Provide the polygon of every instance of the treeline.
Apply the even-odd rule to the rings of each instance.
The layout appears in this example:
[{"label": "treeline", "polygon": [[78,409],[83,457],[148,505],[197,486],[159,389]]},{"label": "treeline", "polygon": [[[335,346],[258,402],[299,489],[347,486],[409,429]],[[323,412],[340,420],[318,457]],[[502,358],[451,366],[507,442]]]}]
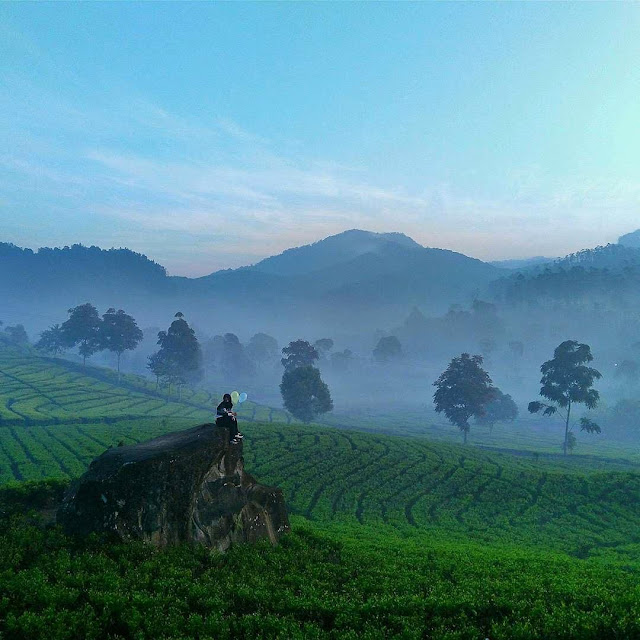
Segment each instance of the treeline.
[{"label": "treeline", "polygon": [[100,351],[107,350],[117,355],[118,380],[120,376],[120,361],[122,354],[126,351],[134,350],[143,339],[143,333],[139,328],[134,318],[122,310],[117,310],[110,308],[100,317],[98,310],[91,303],[86,303],[68,310],[69,318],[61,324],[56,324],[43,332],[35,347],[43,352],[58,355],[69,349],[77,347],[79,355],[83,358],[83,366],[87,358]]},{"label": "treeline", "polygon": [[511,305],[541,305],[547,300],[593,305],[603,301],[636,305],[638,299],[636,293],[640,282],[640,249],[611,244],[577,252],[557,261],[553,264],[513,274],[492,283],[491,290],[496,299]]},{"label": "treeline", "polygon": [[[587,433],[601,433],[600,425],[584,416],[578,422],[572,414],[572,410],[576,405],[583,404],[589,409],[597,408],[600,398],[599,392],[593,388],[594,382],[603,376],[599,371],[586,365],[593,361],[590,346],[573,340],[566,340],[554,350],[554,358],[544,362],[540,369],[542,373],[540,395],[545,401],[533,401],[528,404],[528,411],[533,414],[541,413],[545,416],[560,415],[564,426],[563,451],[565,455],[574,449],[577,443],[573,427],[580,424],[580,430]],[[463,434],[465,445],[470,429],[469,420],[473,417],[478,422],[513,420],[518,414],[517,407],[510,397],[495,387],[487,371],[482,368],[483,356],[462,353],[459,357],[453,358],[447,368],[433,384],[436,388],[434,395],[435,411],[445,415],[453,425],[457,426]]]},{"label": "treeline", "polygon": [[[146,366],[156,379],[156,391],[167,390],[167,402],[171,397],[172,389],[176,388],[180,402],[183,386],[197,384],[205,375],[205,361],[218,369],[226,378],[225,382],[238,376],[249,377],[256,375],[258,366],[274,363],[278,355],[278,343],[274,338],[264,333],[255,334],[245,347],[234,333],[218,335],[206,341],[204,351],[194,331],[181,312],[177,312],[169,328],[157,333],[158,350],[148,356]],[[76,347],[85,367],[87,358],[100,351],[108,350],[117,356],[118,382],[120,378],[120,360],[123,353],[136,349],[144,336],[133,317],[122,310],[108,309],[101,317],[96,307],[88,302],[68,310],[69,317],[63,324],[56,324],[44,331],[35,346],[38,350],[58,356],[68,349]],[[332,410],[333,406],[328,386],[321,379],[319,370],[312,365],[322,356],[326,357],[333,345],[333,340],[326,338],[317,341],[314,345],[302,340],[293,341],[283,349],[279,364],[285,369],[280,387],[285,407],[298,419],[308,422],[318,415]]]},{"label": "treeline", "polygon": [[[258,332],[251,337],[246,343],[242,342],[236,334],[228,333],[217,335],[203,340],[203,353],[205,372],[208,375],[219,373],[225,377],[235,379],[239,378],[246,379],[265,373],[271,374],[278,369],[281,363],[281,350],[277,340],[269,334]],[[349,349],[333,351],[334,341],[330,338],[320,338],[311,344],[318,354],[318,360],[323,366],[330,366],[334,372],[347,372],[354,359],[354,353]]]},{"label": "treeline", "polygon": [[[127,351],[135,350],[143,339],[144,335],[134,318],[121,309],[109,308],[101,317],[96,307],[88,302],[68,310],[69,318],[61,324],[55,324],[43,332],[35,346],[41,352],[58,355],[76,347],[85,367],[87,358],[101,351],[109,351],[117,356],[118,382],[120,378],[120,364],[122,355]],[[169,328],[165,331],[160,331],[157,336],[158,351],[148,357],[147,367],[157,379],[157,389],[161,383],[168,389],[168,398],[174,385],[180,390],[185,383],[194,384],[202,378],[202,352],[194,331],[187,323],[182,313],[178,312]]]},{"label": "treeline", "polygon": [[167,278],[166,269],[142,254],[123,248],[105,250],[95,246],[88,247],[78,244],[61,248],[42,247],[36,251],[19,247],[11,243],[0,243],[0,258],[7,273],[20,274],[26,278],[32,273],[54,275],[68,275],[75,279],[80,270],[86,275],[96,274],[104,278],[105,273],[116,274],[128,281],[147,281]]}]

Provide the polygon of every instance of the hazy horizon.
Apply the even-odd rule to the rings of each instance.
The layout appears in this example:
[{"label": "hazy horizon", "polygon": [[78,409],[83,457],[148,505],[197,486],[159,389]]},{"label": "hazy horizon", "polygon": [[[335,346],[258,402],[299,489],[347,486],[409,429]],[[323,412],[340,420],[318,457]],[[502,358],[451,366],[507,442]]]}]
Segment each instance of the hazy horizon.
[{"label": "hazy horizon", "polygon": [[[70,247],[76,244],[84,246],[95,246],[103,250],[118,249],[127,249],[144,255],[149,259],[165,267],[169,276],[196,278],[208,275],[216,271],[240,268],[254,265],[266,258],[277,256],[288,250],[305,246],[319,242],[335,235],[340,235],[349,231],[353,231],[356,229],[345,229],[334,234],[313,239],[306,243],[299,245],[284,248],[276,253],[258,256],[251,262],[244,263],[231,266],[223,266],[213,271],[186,273],[174,273],[164,264],[154,256],[129,246],[101,246],[99,242],[83,243],[76,243],[70,242],[58,245],[39,245],[16,245],[23,249],[29,249],[35,252],[43,248],[60,249],[66,247]],[[547,259],[552,260],[557,256],[523,256],[525,255],[511,258],[498,258],[485,260],[488,262],[499,262],[503,260],[507,262],[511,260]],[[392,230],[377,232],[373,232],[367,229],[357,229],[357,231],[369,232],[378,234],[397,233]],[[453,248],[446,249],[459,253],[464,253]],[[434,248],[441,249],[444,247],[433,247],[422,245],[426,248]],[[477,256],[467,256],[473,258],[477,258]],[[2,237],[0,243],[5,241]]]}]

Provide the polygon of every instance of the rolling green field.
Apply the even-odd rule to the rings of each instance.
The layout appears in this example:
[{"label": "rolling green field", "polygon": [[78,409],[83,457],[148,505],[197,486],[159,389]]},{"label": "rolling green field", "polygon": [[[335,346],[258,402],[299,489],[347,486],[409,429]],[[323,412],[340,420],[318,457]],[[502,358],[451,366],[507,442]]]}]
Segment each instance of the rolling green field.
[{"label": "rolling green field", "polygon": [[[223,557],[187,548],[158,552],[140,545],[105,545],[94,539],[83,543],[66,540],[56,529],[42,529],[14,515],[60,486],[41,483],[50,477],[65,481],[82,473],[93,457],[120,441],[134,442],[210,420],[215,397],[205,392],[184,392],[182,402],[166,402],[149,382],[129,376],[119,388],[111,371],[88,369],[15,352],[0,354],[0,485],[0,582],[0,638],[243,638],[266,637],[293,638],[580,638],[640,638],[640,463],[635,455],[613,445],[596,455],[559,456],[523,449],[514,454],[415,436],[396,436],[287,421],[287,414],[256,405],[243,406],[244,465],[263,482],[283,488],[294,530],[276,550],[264,545],[236,548]],[[28,479],[42,484],[15,484]]]},{"label": "rolling green field", "polygon": [[[83,366],[64,360],[42,358],[20,350],[0,349],[0,425],[63,424],[105,420],[176,417],[204,421],[211,418],[223,394],[183,389],[181,400],[177,403],[175,392],[168,403],[165,393],[156,391],[154,382],[139,376],[123,375],[121,383],[117,384],[117,373],[108,369]],[[290,416],[285,412],[247,402],[237,409],[243,420],[280,421],[291,422]]]}]

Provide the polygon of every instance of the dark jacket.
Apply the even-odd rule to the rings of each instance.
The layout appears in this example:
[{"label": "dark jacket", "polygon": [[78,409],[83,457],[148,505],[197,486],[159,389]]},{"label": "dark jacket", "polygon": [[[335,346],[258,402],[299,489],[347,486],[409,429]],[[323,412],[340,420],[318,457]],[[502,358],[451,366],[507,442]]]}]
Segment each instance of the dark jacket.
[{"label": "dark jacket", "polygon": [[218,405],[216,415],[219,417],[226,416],[228,412],[232,410],[233,406],[232,402],[224,400]]}]

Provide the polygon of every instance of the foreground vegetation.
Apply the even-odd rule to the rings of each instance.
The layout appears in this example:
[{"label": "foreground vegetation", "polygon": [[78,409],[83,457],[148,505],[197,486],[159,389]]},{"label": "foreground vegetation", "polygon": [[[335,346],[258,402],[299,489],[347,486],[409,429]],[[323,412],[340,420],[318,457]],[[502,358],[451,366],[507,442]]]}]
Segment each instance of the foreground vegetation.
[{"label": "foreground vegetation", "polygon": [[225,556],[187,547],[159,551],[137,544],[122,545],[96,538],[82,541],[68,539],[51,523],[55,504],[70,479],[81,474],[95,455],[120,442],[132,443],[211,419],[211,396],[184,391],[182,403],[167,403],[139,378],[125,376],[122,387],[113,386],[109,371],[88,369],[89,376],[70,365],[5,353],[0,363],[2,419],[0,426],[0,539],[0,639],[33,638],[315,638],[640,638],[640,516],[637,505],[640,488],[640,463],[635,456],[615,457],[564,456],[521,451],[516,455],[409,436],[402,437],[286,422],[286,415],[254,404],[243,409],[245,467],[263,482],[282,487],[292,516],[293,532],[275,549],[265,544],[237,547]]},{"label": "foreground vegetation", "polygon": [[[594,561],[578,560],[550,552],[535,553],[513,547],[494,549],[471,543],[449,542],[419,534],[410,537],[385,526],[375,528],[350,525],[321,526],[294,517],[292,532],[277,549],[265,544],[236,547],[224,556],[186,547],[159,552],[139,544],[109,544],[97,539],[80,542],[67,539],[56,529],[40,529],[18,517],[0,524],[0,634],[6,639],[137,638],[424,638],[581,638],[636,637],[640,632],[640,585],[635,571]],[[29,491],[9,497],[9,502],[31,499]]]}]

